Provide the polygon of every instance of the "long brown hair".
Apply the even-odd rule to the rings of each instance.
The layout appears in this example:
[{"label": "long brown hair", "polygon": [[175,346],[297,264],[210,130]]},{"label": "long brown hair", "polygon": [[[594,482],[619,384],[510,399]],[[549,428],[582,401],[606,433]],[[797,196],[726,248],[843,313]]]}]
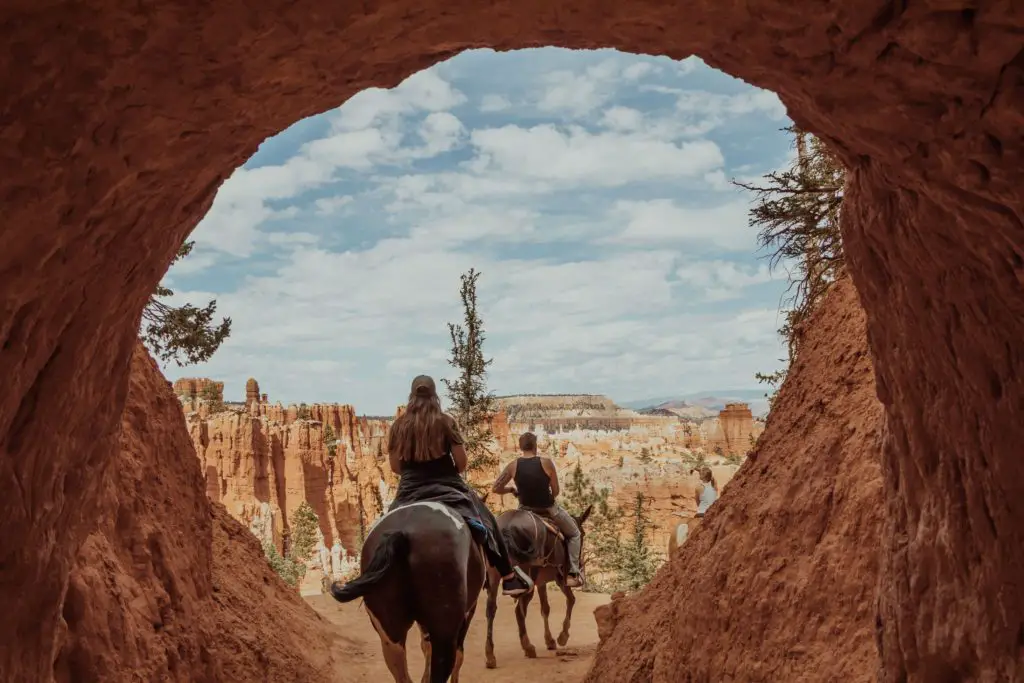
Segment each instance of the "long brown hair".
[{"label": "long brown hair", "polygon": [[405,411],[396,419],[390,428],[388,446],[389,453],[395,454],[402,462],[425,462],[437,459],[448,453],[448,438],[452,428],[452,418],[443,413],[433,380],[429,376],[422,375],[414,378]]},{"label": "long brown hair", "polygon": [[712,471],[709,467],[705,466],[700,469],[700,476],[702,481],[711,484],[713,489],[718,493],[719,489],[717,482],[714,477]]}]

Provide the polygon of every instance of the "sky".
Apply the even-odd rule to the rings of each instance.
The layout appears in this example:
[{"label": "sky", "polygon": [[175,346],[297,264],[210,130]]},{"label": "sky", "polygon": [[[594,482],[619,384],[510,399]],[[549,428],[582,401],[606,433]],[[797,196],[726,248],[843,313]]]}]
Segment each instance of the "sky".
[{"label": "sky", "polygon": [[758,387],[753,374],[781,367],[780,300],[786,288],[785,271],[771,272],[747,218],[752,197],[729,181],[751,181],[786,164],[792,155],[785,108],[773,93],[749,86],[692,58],[682,61],[614,52],[543,48],[506,53],[472,50],[417,73],[392,90],[361,91],[339,108],[305,119],[265,141],[256,154],[223,183],[209,212],[192,234],[196,248],[164,277],[176,303],[218,301],[218,312],[233,319],[231,336],[208,363],[186,367],[164,366],[168,377],[209,377],[225,382],[225,400],[243,400],[245,380],[254,376],[271,401],[350,403],[362,414],[390,415],[405,400],[412,376],[450,377],[448,323],[461,321],[460,275],[472,267],[479,271],[478,306],[486,330],[485,354],[492,359],[488,387],[496,393],[604,393],[616,401]]}]

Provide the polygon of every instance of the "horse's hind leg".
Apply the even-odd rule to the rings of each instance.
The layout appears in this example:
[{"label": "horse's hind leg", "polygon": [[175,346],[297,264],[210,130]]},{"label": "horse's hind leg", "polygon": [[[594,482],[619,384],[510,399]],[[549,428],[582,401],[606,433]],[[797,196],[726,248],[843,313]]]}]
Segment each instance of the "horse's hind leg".
[{"label": "horse's hind leg", "polygon": [[456,653],[457,649],[456,645],[457,639],[452,637],[440,638],[430,638],[430,658],[428,666],[429,678],[424,677],[424,681],[430,683],[447,683],[455,668],[457,659]]},{"label": "horse's hind leg", "polygon": [[406,648],[405,643],[408,630],[411,626],[411,621],[406,625],[400,637],[394,640],[389,636],[379,620],[368,607],[367,612],[374,627],[380,638],[385,662],[396,683],[413,683],[408,670]]},{"label": "horse's hind leg", "polygon": [[536,649],[531,643],[528,636],[526,626],[526,616],[529,604],[535,591],[531,591],[517,598],[516,607],[516,616],[521,645],[524,651],[525,656],[529,658],[537,658]]},{"label": "horse's hind leg", "polygon": [[562,625],[562,629],[557,641],[560,646],[564,646],[568,643],[570,635],[569,633],[572,614],[576,600],[572,589],[564,584],[564,582],[559,582],[559,586],[566,599],[566,610]]},{"label": "horse's hind leg", "polygon": [[500,578],[495,570],[491,569],[488,572],[486,614],[487,623],[485,652],[486,666],[490,669],[496,668],[496,659],[494,653],[493,630],[495,617],[497,610],[497,595]]},{"label": "horse's hind leg", "polygon": [[557,646],[555,640],[552,635],[549,626],[550,604],[549,604],[547,588],[546,584],[538,583],[536,586],[540,603],[540,607],[544,625],[544,637],[546,646],[548,650],[555,650]]},{"label": "horse's hind leg", "polygon": [[421,635],[421,648],[424,658],[424,670],[421,683],[430,683],[429,675],[431,664],[431,644],[429,636],[421,625],[420,629]]},{"label": "horse's hind leg", "polygon": [[478,603],[474,600],[467,614],[466,620],[458,637],[456,645],[455,663],[451,678],[451,683],[459,683],[460,672],[464,657],[464,643]]}]

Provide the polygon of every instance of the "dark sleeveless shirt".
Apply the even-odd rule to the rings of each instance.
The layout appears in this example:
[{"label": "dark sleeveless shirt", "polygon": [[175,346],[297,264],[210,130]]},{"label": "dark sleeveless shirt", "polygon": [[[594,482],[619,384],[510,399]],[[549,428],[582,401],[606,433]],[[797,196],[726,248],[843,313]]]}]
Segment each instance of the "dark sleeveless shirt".
[{"label": "dark sleeveless shirt", "polygon": [[521,506],[533,508],[549,508],[555,504],[554,498],[551,493],[549,476],[543,469],[541,458],[536,456],[527,458],[520,457],[517,462],[514,479],[519,495],[519,501]]},{"label": "dark sleeveless shirt", "polygon": [[402,472],[402,479],[414,480],[418,483],[429,481],[450,481],[454,479],[461,479],[449,448],[446,454],[433,460],[420,462],[413,461],[403,462],[401,466]]}]

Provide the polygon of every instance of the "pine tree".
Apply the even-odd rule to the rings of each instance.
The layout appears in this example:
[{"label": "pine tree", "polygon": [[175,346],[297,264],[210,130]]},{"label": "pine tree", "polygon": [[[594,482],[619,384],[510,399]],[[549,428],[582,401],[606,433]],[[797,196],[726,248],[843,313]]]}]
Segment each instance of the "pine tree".
[{"label": "pine tree", "polygon": [[336,436],[331,425],[325,423],[323,431],[323,442],[325,445],[329,458],[336,458],[337,450]]},{"label": "pine tree", "polygon": [[455,380],[442,379],[446,387],[452,414],[456,420],[463,437],[469,461],[468,470],[473,471],[487,469],[498,465],[498,457],[493,448],[493,435],[489,423],[496,413],[493,395],[487,390],[486,381],[487,370],[493,359],[485,359],[483,352],[484,332],[483,323],[477,311],[477,282],[481,274],[471,268],[461,279],[460,295],[463,307],[463,324],[448,323],[452,345],[451,354],[448,363],[460,373]]},{"label": "pine tree", "polygon": [[308,502],[303,501],[293,514],[293,522],[291,526],[291,543],[289,551],[289,558],[299,562],[305,562],[309,558],[317,544],[317,532],[319,528],[319,522],[318,517]]},{"label": "pine tree", "polygon": [[305,571],[305,566],[298,563],[289,558],[283,557],[272,542],[264,540],[263,545],[263,550],[269,564],[273,571],[279,575],[289,586],[296,587],[304,575]]},{"label": "pine tree", "polygon": [[308,420],[312,418],[311,410],[306,403],[300,403],[297,409],[297,419],[304,420]]},{"label": "pine tree", "polygon": [[651,450],[646,447],[643,447],[640,452],[639,457],[639,462],[646,464],[651,462],[652,458]]},{"label": "pine tree", "polygon": [[208,384],[200,391],[199,396],[206,401],[210,415],[224,410],[224,404],[219,389],[214,385]]},{"label": "pine tree", "polygon": [[625,590],[634,591],[646,586],[654,576],[658,566],[658,560],[650,548],[647,536],[648,531],[655,528],[650,519],[647,509],[648,501],[642,492],[637,491],[630,519],[630,534],[628,539],[619,545],[616,561],[616,569],[620,586]]},{"label": "pine tree", "polygon": [[[786,129],[794,135],[797,157],[789,169],[764,175],[765,185],[734,183],[756,194],[755,204],[750,213],[750,223],[759,229],[758,237],[761,248],[770,250],[770,265],[772,270],[785,263],[789,275],[791,296],[784,303],[784,323],[779,332],[787,342],[787,358],[779,360],[787,365],[774,373],[756,373],[755,378],[773,391],[784,381],[788,365],[796,357],[802,334],[802,325],[844,270],[845,262],[839,225],[845,180],[845,169],[819,139],[794,126]],[[766,393],[770,407],[773,397]]]},{"label": "pine tree", "polygon": [[590,478],[583,471],[578,459],[561,489],[560,505],[574,517],[580,516],[588,507],[593,506],[591,514],[586,524],[584,545],[581,558],[584,566],[588,568],[588,585],[592,588],[600,587],[590,577],[599,574],[613,565],[618,555],[618,527],[622,514],[610,501],[608,489],[597,490]]},{"label": "pine tree", "polygon": [[[231,318],[223,318],[218,326],[213,323],[217,303],[213,299],[202,309],[189,304],[174,307],[161,300],[173,295],[174,291],[160,283],[147,303],[142,315],[143,327],[140,332],[143,341],[156,358],[164,362],[173,360],[179,367],[207,361],[229,336],[231,327]],[[189,255],[194,247],[194,241],[186,241],[179,250],[171,264]]]}]

